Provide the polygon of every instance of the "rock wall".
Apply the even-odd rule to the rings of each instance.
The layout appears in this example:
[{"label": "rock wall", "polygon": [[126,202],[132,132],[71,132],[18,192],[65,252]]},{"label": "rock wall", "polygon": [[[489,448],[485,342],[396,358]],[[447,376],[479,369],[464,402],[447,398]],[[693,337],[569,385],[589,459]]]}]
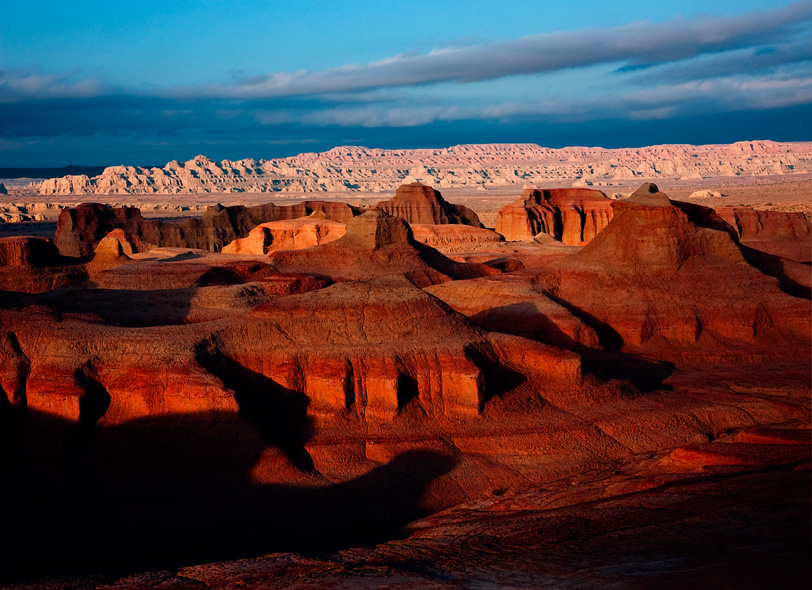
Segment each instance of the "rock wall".
[{"label": "rock wall", "polygon": [[528,239],[540,233],[548,234],[568,245],[582,245],[587,243],[608,224],[612,217],[612,201],[602,192],[589,189],[528,189],[523,192],[520,199],[499,211],[496,223],[496,231],[511,241]]}]

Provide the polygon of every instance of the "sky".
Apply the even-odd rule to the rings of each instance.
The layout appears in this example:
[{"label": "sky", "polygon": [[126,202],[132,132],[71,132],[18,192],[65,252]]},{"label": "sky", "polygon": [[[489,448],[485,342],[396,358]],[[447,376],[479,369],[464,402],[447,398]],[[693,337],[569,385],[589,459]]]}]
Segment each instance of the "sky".
[{"label": "sky", "polygon": [[632,147],[664,143],[722,143],[759,139],[782,141],[812,140],[812,1],[729,0],[672,2],[587,0],[412,1],[228,0],[111,2],[107,1],[8,2],[0,19],[0,167],[86,165],[159,165],[204,154],[214,159],[273,158],[349,145],[388,148],[433,148],[468,143],[531,142],[550,147],[576,146]]}]

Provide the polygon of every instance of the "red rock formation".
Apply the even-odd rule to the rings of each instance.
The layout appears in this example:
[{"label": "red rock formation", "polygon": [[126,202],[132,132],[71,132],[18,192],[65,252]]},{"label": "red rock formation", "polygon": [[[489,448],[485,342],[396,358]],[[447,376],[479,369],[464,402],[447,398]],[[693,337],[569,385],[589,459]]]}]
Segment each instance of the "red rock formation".
[{"label": "red rock formation", "polygon": [[410,224],[415,240],[438,250],[467,249],[479,244],[502,242],[504,238],[492,230],[482,228],[456,224],[434,224],[430,225],[418,224]]},{"label": "red rock formation", "polygon": [[3,393],[11,406],[19,407],[25,404],[26,385],[30,372],[30,361],[22,351],[19,343],[13,332],[6,332],[0,341],[0,408],[2,405]]},{"label": "red rock formation", "polygon": [[327,218],[344,223],[358,213],[358,209],[344,203],[317,201],[306,201],[295,205],[280,206],[270,203],[253,207],[236,206],[226,207],[219,205],[208,208],[202,217],[174,222],[143,218],[139,209],[132,207],[113,207],[96,203],[87,203],[61,211],[55,235],[54,242],[63,255],[76,257],[89,254],[103,237],[115,229],[122,229],[128,234],[156,246],[204,249],[216,251],[236,239],[244,237],[260,223],[304,217],[315,211],[323,212]]},{"label": "red rock formation", "polygon": [[[284,387],[306,393],[316,416],[349,410],[372,425],[390,421],[410,403],[434,418],[470,418],[482,412],[490,397],[487,385],[495,366],[506,366],[527,375],[544,374],[547,381],[546,390],[557,392],[563,383],[579,383],[579,360],[573,355],[506,336],[486,335],[402,278],[387,278],[369,282],[341,284],[307,294],[283,299],[258,307],[242,326],[234,329],[235,339],[227,341],[223,333],[219,338],[219,351],[249,368],[262,371]],[[254,333],[267,342],[269,337],[264,331],[269,324],[284,333],[287,345],[247,351],[241,343],[244,333]]]},{"label": "red rock formation", "polygon": [[58,251],[51,240],[34,237],[6,237],[0,239],[0,266],[14,267],[33,266],[45,266],[59,263],[61,259]]},{"label": "red rock formation", "polygon": [[247,237],[238,239],[225,246],[221,252],[233,254],[265,254],[281,250],[295,250],[302,249],[333,241],[343,236],[345,232],[345,224],[327,219],[322,212],[316,212],[305,218],[265,223],[259,225],[250,231]]},{"label": "red rock formation", "polygon": [[555,264],[556,273],[538,276],[538,280],[544,291],[595,328],[604,346],[626,350],[645,350],[657,355],[667,355],[675,349],[735,356],[741,347],[755,347],[763,352],[776,354],[779,346],[785,347],[785,354],[804,354],[797,346],[809,338],[810,314],[808,303],[785,294],[778,288],[776,280],[761,273],[746,262],[736,241],[728,232],[701,227],[691,222],[687,214],[672,204],[654,187],[644,187],[628,200],[614,203],[615,215],[611,223],[580,252]]},{"label": "red rock formation", "polygon": [[467,264],[454,262],[433,249],[415,241],[410,227],[402,218],[391,216],[381,210],[371,210],[347,222],[345,235],[338,240],[305,250],[274,252],[269,257],[269,263],[279,270],[285,272],[313,272],[329,277],[333,280],[364,279],[389,275],[403,275],[420,287],[460,278],[470,278],[499,273],[498,269],[480,264]]},{"label": "red rock formation", "polygon": [[463,281],[454,281],[426,288],[427,292],[437,297],[487,330],[523,336],[547,344],[570,349],[598,346],[598,338],[593,329],[576,317],[564,307],[533,288],[529,277],[508,274]]},{"label": "red rock formation", "polygon": [[528,239],[540,233],[546,233],[568,245],[582,245],[587,243],[608,224],[612,217],[612,201],[602,192],[589,189],[547,189],[543,190],[529,189],[524,191],[520,199],[498,211],[496,230],[508,240],[515,241]]},{"label": "red rock formation", "polygon": [[714,209],[717,214],[734,229],[741,243],[756,250],[802,263],[812,262],[812,223],[800,212],[761,211],[746,207],[719,207]]},{"label": "red rock formation", "polygon": [[107,234],[104,238],[115,240],[119,244],[122,254],[129,256],[139,253],[147,252],[153,248],[153,245],[143,241],[139,237],[128,234],[122,229],[115,229]]},{"label": "red rock formation", "polygon": [[410,224],[461,224],[476,227],[483,227],[476,213],[467,207],[460,205],[454,205],[445,201],[440,193],[431,187],[418,183],[411,183],[399,187],[396,191],[395,197],[387,201],[381,201],[375,207],[394,216],[401,217]]},{"label": "red rock formation", "polygon": [[53,242],[44,238],[28,237],[0,237],[0,290],[31,293],[41,293],[88,278],[84,266],[67,264],[65,259],[60,255]]},{"label": "red rock formation", "polygon": [[[526,258],[527,269],[499,275],[492,266],[457,263],[415,240],[407,222],[377,210],[349,219],[344,237],[329,243],[261,258],[165,248],[127,256],[128,237],[117,232],[99,242],[97,257],[124,263],[95,272],[91,280],[35,294],[0,292],[0,476],[10,507],[2,532],[13,541],[0,554],[0,585],[8,575],[38,576],[118,567],[124,554],[135,571],[144,560],[160,559],[170,573],[177,564],[273,551],[281,546],[345,548],[356,543],[347,531],[359,531],[362,543],[427,514],[468,502],[452,519],[422,522],[408,541],[341,553],[341,559],[369,556],[378,573],[382,557],[423,545],[419,554],[438,556],[452,543],[454,563],[479,551],[499,560],[507,546],[507,581],[533,586],[539,553],[550,550],[573,560],[567,572],[589,587],[607,581],[607,569],[583,570],[584,554],[572,550],[572,532],[615,556],[619,534],[628,542],[630,517],[644,540],[612,582],[626,580],[654,531],[663,529],[662,506],[673,506],[679,517],[657,550],[657,564],[688,527],[730,529],[731,518],[718,519],[718,506],[748,524],[761,513],[758,532],[743,545],[763,551],[763,532],[803,522],[808,510],[807,448],[773,432],[758,431],[735,438],[744,425],[803,426],[808,423],[809,303],[780,291],[777,280],[750,266],[733,232],[704,226],[650,185],[617,207],[610,225],[576,253],[557,242],[556,261]],[[609,359],[602,369],[623,365],[664,372],[650,388],[598,372],[596,359]],[[165,573],[137,578],[153,585],[206,577]],[[771,512],[736,513],[742,496]],[[487,331],[485,327],[573,347],[579,354],[519,336]],[[770,555],[798,555],[795,536]],[[741,568],[739,548],[722,557]],[[716,495],[695,491],[704,484],[723,487]],[[438,582],[435,570],[412,585]],[[693,561],[694,570],[705,576],[707,563]],[[408,574],[414,573],[415,554],[408,553]],[[318,575],[341,568],[333,560]],[[483,515],[469,528],[465,515]],[[39,266],[2,267],[17,272]],[[709,513],[711,523],[694,521]]]}]

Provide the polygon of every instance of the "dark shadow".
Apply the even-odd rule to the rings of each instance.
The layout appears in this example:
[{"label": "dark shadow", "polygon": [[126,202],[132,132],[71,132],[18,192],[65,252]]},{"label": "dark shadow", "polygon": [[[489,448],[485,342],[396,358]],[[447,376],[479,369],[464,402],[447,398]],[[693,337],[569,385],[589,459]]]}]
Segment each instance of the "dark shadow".
[{"label": "dark shadow", "polygon": [[601,346],[608,351],[613,352],[620,352],[624,343],[622,336],[607,323],[602,321],[590,314],[567,301],[547,291],[542,292],[552,300],[568,310],[573,315],[589,326],[596,332]]},{"label": "dark shadow", "polygon": [[313,461],[303,445],[310,437],[313,420],[306,415],[310,400],[305,394],[283,387],[270,378],[247,368],[220,352],[212,341],[206,341],[196,348],[196,359],[204,368],[221,379],[225,387],[234,391],[241,415],[253,425],[266,441],[280,449],[297,468],[307,472],[315,470]]},{"label": "dark shadow", "polygon": [[812,299],[812,266],[786,259],[782,257],[763,252],[747,246],[740,245],[744,259],[750,265],[767,275],[779,279],[778,287],[787,294],[804,299]]},{"label": "dark shadow", "polygon": [[530,301],[525,301],[488,309],[474,315],[470,318],[485,330],[499,332],[528,338],[546,344],[572,350],[580,349],[581,345],[564,332],[552,321],[538,310],[536,306]]},{"label": "dark shadow", "polygon": [[483,397],[479,402],[479,412],[483,410],[488,401],[495,397],[500,397],[518,387],[527,380],[525,376],[505,366],[493,358],[497,355],[489,355],[487,348],[483,351],[469,345],[465,349],[465,356],[479,368],[484,380]]},{"label": "dark shadow", "polygon": [[197,288],[142,290],[84,288],[80,286],[56,290],[42,295],[39,300],[47,305],[59,319],[66,314],[81,314],[98,318],[98,322],[111,326],[140,327],[185,324],[191,310],[191,301],[196,292]]},{"label": "dark shadow", "polygon": [[[133,572],[176,568],[192,564],[257,556],[280,550],[323,555],[348,547],[369,546],[402,536],[401,527],[427,514],[420,504],[428,483],[453,469],[454,458],[431,451],[408,451],[352,480],[335,485],[313,474],[299,472],[274,475],[280,459],[267,460],[267,444],[245,420],[226,412],[203,412],[133,420],[116,426],[98,427],[78,454],[68,435],[77,423],[30,411],[12,418],[17,427],[13,441],[5,445],[10,459],[0,464],[0,496],[6,508],[0,515],[4,551],[0,555],[0,585],[13,580],[35,581],[46,576],[126,575]],[[263,465],[272,478],[286,483],[256,484],[251,475],[258,465]]]},{"label": "dark shadow", "polygon": [[398,413],[411,401],[418,398],[419,394],[417,379],[408,374],[402,373],[398,375],[397,388],[397,397]]},{"label": "dark shadow", "polygon": [[579,236],[580,241],[583,242],[584,240],[584,230],[586,226],[587,217],[586,212],[582,209],[576,207],[575,209],[579,217],[579,223],[580,227]]},{"label": "dark shadow", "polygon": [[170,258],[165,258],[157,260],[160,263],[167,263],[187,261],[196,259],[203,258],[204,255],[200,253],[190,252],[184,252],[176,255]]},{"label": "dark shadow", "polygon": [[524,269],[525,265],[519,260],[507,257],[502,257],[494,259],[482,263],[497,269],[504,273],[519,271]]},{"label": "dark shadow", "polygon": [[673,387],[664,384],[664,380],[674,373],[675,367],[673,363],[665,361],[655,361],[638,357],[633,355],[616,353],[591,349],[579,350],[582,360],[582,371],[586,374],[591,374],[603,381],[619,380],[631,382],[639,392],[648,393],[659,390],[672,391]]},{"label": "dark shadow", "polygon": [[53,221],[29,221],[31,222],[7,223],[0,223],[0,237],[21,236],[41,237],[46,238],[52,238],[56,229],[57,222]]},{"label": "dark shadow", "polygon": [[88,361],[74,372],[74,378],[77,384],[84,391],[79,400],[79,414],[78,423],[74,432],[74,439],[77,444],[81,444],[88,440],[100,419],[104,416],[111,404],[111,397],[107,390],[97,379],[97,371],[92,361]]},{"label": "dark shadow", "polygon": [[227,267],[212,267],[203,274],[197,281],[197,286],[201,287],[210,286],[225,286],[243,283],[246,278],[235,269]]}]

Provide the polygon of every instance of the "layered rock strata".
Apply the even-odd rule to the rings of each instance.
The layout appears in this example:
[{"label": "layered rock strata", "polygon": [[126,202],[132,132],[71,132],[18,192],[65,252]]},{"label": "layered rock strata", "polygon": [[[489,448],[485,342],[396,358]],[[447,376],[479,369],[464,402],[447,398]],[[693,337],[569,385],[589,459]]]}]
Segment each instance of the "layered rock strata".
[{"label": "layered rock strata", "polygon": [[448,203],[439,192],[431,187],[418,183],[413,183],[399,186],[394,197],[387,201],[381,201],[375,207],[391,215],[398,216],[402,218],[410,224],[461,224],[479,228],[483,227],[476,213],[468,207]]},{"label": "layered rock strata", "polygon": [[528,239],[540,233],[548,234],[568,245],[584,245],[596,236],[611,220],[613,212],[611,200],[602,192],[588,189],[528,189],[523,192],[519,200],[499,210],[495,230],[508,240],[515,241]]}]

